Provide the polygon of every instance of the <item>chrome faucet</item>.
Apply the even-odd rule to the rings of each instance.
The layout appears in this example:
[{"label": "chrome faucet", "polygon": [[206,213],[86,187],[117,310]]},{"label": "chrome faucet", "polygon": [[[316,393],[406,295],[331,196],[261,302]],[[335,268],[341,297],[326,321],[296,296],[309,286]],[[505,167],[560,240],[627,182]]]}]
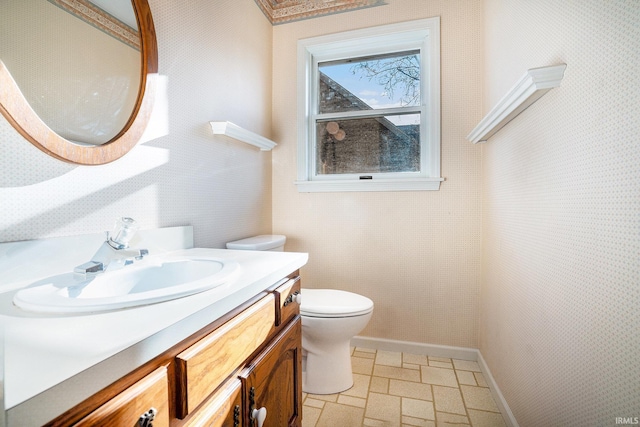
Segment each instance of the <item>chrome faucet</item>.
[{"label": "chrome faucet", "polygon": [[139,228],[134,219],[126,217],[116,220],[114,231],[110,235],[107,231],[107,238],[89,261],[74,268],[74,273],[84,275],[83,276],[101,273],[110,270],[115,270],[134,263],[135,260],[140,260],[148,254],[148,250],[144,249],[129,249],[129,242]]}]

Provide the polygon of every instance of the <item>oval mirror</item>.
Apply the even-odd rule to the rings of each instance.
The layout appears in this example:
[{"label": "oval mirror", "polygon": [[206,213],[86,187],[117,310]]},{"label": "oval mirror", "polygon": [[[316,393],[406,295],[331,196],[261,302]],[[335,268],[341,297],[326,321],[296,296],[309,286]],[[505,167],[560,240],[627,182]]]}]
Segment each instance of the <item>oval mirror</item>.
[{"label": "oval mirror", "polygon": [[139,141],[148,122],[152,106],[157,68],[157,49],[154,26],[147,0],[3,0],[0,5],[0,112],[23,136],[41,150],[59,159],[76,164],[93,165],[108,163],[124,155]]}]

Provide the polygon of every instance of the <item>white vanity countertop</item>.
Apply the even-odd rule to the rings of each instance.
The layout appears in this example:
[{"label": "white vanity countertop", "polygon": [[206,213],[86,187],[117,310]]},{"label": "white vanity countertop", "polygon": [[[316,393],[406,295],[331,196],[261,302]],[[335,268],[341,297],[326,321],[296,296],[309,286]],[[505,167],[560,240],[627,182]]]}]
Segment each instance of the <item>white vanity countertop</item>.
[{"label": "white vanity countertop", "polygon": [[110,312],[69,315],[41,315],[24,311],[14,306],[11,301],[17,289],[0,293],[0,313],[4,326],[5,337],[4,356],[5,362],[4,395],[8,425],[24,427],[42,425],[163,352],[266,289],[307,263],[308,255],[303,253],[239,251],[220,249],[186,249],[173,252],[178,255],[210,256],[238,261],[241,269],[240,275],[232,283],[197,294],[161,303]]}]

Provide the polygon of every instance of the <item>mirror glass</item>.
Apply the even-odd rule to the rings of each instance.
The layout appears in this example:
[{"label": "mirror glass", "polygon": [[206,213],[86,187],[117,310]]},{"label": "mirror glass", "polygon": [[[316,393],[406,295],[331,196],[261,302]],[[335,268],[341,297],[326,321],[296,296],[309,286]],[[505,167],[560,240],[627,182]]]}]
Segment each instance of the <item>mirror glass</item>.
[{"label": "mirror glass", "polygon": [[82,144],[99,145],[112,140],[125,126],[135,108],[140,87],[141,65],[140,38],[134,10],[131,0],[90,1],[82,0],[3,0],[0,4],[0,57],[30,106],[48,127],[67,140]]},{"label": "mirror glass", "polygon": [[[0,0],[0,107],[0,114],[28,141],[48,155],[67,162],[84,165],[99,165],[113,161],[123,156],[140,141],[151,116],[158,77],[158,61],[157,44],[151,11],[147,0],[30,0]],[[136,20],[137,30],[125,22],[130,20],[131,11]]]}]

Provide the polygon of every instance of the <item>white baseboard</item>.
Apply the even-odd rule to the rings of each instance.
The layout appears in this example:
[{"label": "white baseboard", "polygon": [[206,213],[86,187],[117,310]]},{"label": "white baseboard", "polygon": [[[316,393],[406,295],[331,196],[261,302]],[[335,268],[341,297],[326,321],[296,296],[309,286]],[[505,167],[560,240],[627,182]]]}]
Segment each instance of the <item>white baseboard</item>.
[{"label": "white baseboard", "polygon": [[471,348],[439,345],[377,338],[357,336],[351,339],[351,346],[367,348],[379,350],[404,352],[414,354],[430,355],[431,356],[473,361],[477,362],[487,383],[497,405],[503,416],[507,427],[519,427],[517,422],[489,369],[482,355],[478,349]]},{"label": "white baseboard", "polygon": [[493,397],[504,418],[507,427],[520,427],[516,420],[497,384],[486,363],[480,351],[478,349],[478,359],[477,361],[480,368],[491,391]]},{"label": "white baseboard", "polygon": [[397,351],[415,354],[428,355],[439,357],[453,358],[463,360],[478,361],[477,355],[478,349],[449,346],[412,342],[386,339],[356,336],[351,340],[351,346],[360,347],[389,351]]}]

